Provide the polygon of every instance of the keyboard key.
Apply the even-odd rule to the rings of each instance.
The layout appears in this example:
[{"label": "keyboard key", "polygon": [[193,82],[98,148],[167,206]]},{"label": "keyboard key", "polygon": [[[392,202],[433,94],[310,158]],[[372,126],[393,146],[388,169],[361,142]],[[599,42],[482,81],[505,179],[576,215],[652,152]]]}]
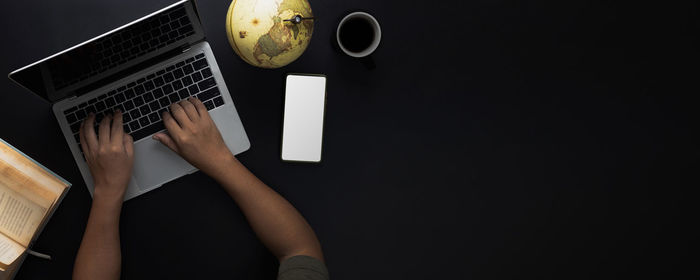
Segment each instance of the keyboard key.
[{"label": "keyboard key", "polygon": [[118,88],[117,91],[122,92],[125,90],[126,90],[126,86],[122,86]]},{"label": "keyboard key", "polygon": [[103,94],[97,97],[99,98],[97,99],[102,100],[107,97],[107,94]]},{"label": "keyboard key", "polygon": [[160,119],[160,117],[157,112],[152,112],[154,113],[149,114],[148,117],[151,123],[154,123],[159,121]]},{"label": "keyboard key", "polygon": [[214,106],[215,105],[217,107],[224,105],[224,101],[222,97],[220,96],[213,99]]},{"label": "keyboard key", "polygon": [[145,117],[140,118],[139,121],[140,125],[143,127],[144,127],[150,124],[150,122],[147,117],[143,116]]},{"label": "keyboard key", "polygon": [[119,103],[123,103],[126,99],[123,93],[120,93],[115,96],[115,99],[118,104]]},{"label": "keyboard key", "polygon": [[124,93],[127,100],[130,99],[134,98],[136,95],[133,89],[131,88],[129,89],[127,89]]},{"label": "keyboard key", "polygon": [[177,93],[173,93],[168,96],[171,104],[175,103],[179,101],[179,97]]},{"label": "keyboard key", "polygon": [[192,78],[190,76],[186,76],[182,79],[181,80],[183,84],[183,86],[187,87],[188,86],[192,84],[193,82]]},{"label": "keyboard key", "polygon": [[158,121],[158,122],[152,124],[137,131],[131,133],[131,135],[134,141],[136,141],[149,136],[164,129],[165,129],[165,127],[162,121]]},{"label": "keyboard key", "polygon": [[75,123],[71,125],[70,126],[72,132],[75,133],[79,132],[81,124],[82,123],[78,122],[76,123]]},{"label": "keyboard key", "polygon": [[138,82],[136,83],[141,84],[147,80],[145,78],[141,78],[136,81]]},{"label": "keyboard key", "polygon": [[205,59],[201,59],[192,63],[192,67],[193,66],[195,70],[199,70],[203,68],[208,66],[208,65]]},{"label": "keyboard key", "polygon": [[[130,122],[129,125],[132,132],[135,131],[136,130],[140,128],[140,126],[138,122],[134,121],[135,122]],[[133,139],[134,141],[138,140],[134,137],[133,132],[132,134],[132,138],[135,138]]]},{"label": "keyboard key", "polygon": [[74,112],[78,109],[77,106],[73,106],[75,107],[72,107],[64,111],[64,114],[68,114]]},{"label": "keyboard key", "polygon": [[211,99],[217,96],[220,96],[220,92],[219,92],[218,88],[215,87],[201,93],[196,97],[199,99],[203,102],[207,100]]},{"label": "keyboard key", "polygon": [[149,108],[150,106],[151,111],[156,112],[159,108],[160,110],[160,105],[158,101],[153,101],[149,103]]},{"label": "keyboard key", "polygon": [[128,134],[131,131],[129,126],[126,124],[124,124],[123,127],[124,132]]},{"label": "keyboard key", "polygon": [[148,103],[154,100],[154,99],[153,95],[149,92],[148,92],[143,95],[143,99],[145,103]]},{"label": "keyboard key", "polygon": [[149,105],[144,105],[140,107],[140,110],[141,114],[145,116],[146,115],[150,113],[151,111],[149,107]]},{"label": "keyboard key", "polygon": [[188,89],[183,89],[179,91],[178,90],[178,94],[181,100],[184,99],[185,99],[190,96],[189,93]]},{"label": "keyboard key", "polygon": [[167,67],[166,70],[167,71],[169,72],[174,70],[175,68],[175,66],[173,65],[171,65]]},{"label": "keyboard key", "polygon": [[116,102],[114,98],[115,97],[111,97],[111,96],[106,99],[105,98],[105,103],[107,106],[107,107],[111,108],[115,106],[116,104]]},{"label": "keyboard key", "polygon": [[107,108],[104,102],[103,101],[99,101],[94,105],[97,110],[97,111],[101,112],[105,110]]},{"label": "keyboard key", "polygon": [[163,90],[160,88],[156,89],[152,92],[152,93],[155,99],[157,99],[163,96],[164,96]]},{"label": "keyboard key", "polygon": [[128,84],[127,85],[128,88],[133,88],[136,84],[136,82],[132,82]]},{"label": "keyboard key", "polygon": [[136,107],[140,106],[144,104],[144,101],[142,97],[140,96],[139,96],[135,98],[134,97],[133,102]]},{"label": "keyboard key", "polygon": [[132,119],[129,113],[124,113],[122,114],[123,122],[123,123],[127,123],[131,121]]},{"label": "keyboard key", "polygon": [[214,78],[208,78],[198,83],[200,90],[204,90],[216,85],[216,80],[215,82]]},{"label": "keyboard key", "polygon": [[128,111],[129,111],[133,109],[135,107],[133,102],[130,100],[129,100],[124,103],[123,102],[124,108]]},{"label": "keyboard key", "polygon": [[173,74],[176,79],[182,78],[184,75],[184,71],[183,73],[182,69],[177,69],[173,71]]},{"label": "keyboard key", "polygon": [[199,54],[194,57],[197,59],[204,58],[205,55],[202,53]]},{"label": "keyboard key", "polygon": [[153,91],[151,90],[155,89],[155,87],[154,83],[152,81],[148,81],[143,84],[144,88],[145,86],[146,91]]},{"label": "keyboard key", "polygon": [[94,106],[93,105],[89,105],[85,108],[85,112],[89,115],[91,113],[95,113],[97,112]]},{"label": "keyboard key", "polygon": [[158,76],[160,77],[156,77],[153,81],[153,83],[154,83],[156,87],[159,87],[166,83],[165,82],[162,77]]},{"label": "keyboard key", "polygon": [[141,84],[140,84],[135,87],[134,86],[134,91],[136,95],[140,95],[144,93],[145,93],[145,89],[143,85]]},{"label": "keyboard key", "polygon": [[172,85],[174,90],[178,90],[183,88],[183,85],[181,81],[177,80],[172,83]]},{"label": "keyboard key", "polygon": [[211,110],[216,107],[215,106],[211,100],[204,102],[204,104],[207,109],[207,110]]},{"label": "keyboard key", "polygon": [[129,112],[133,120],[140,118],[138,117],[142,117],[141,116],[139,109],[134,109]]},{"label": "keyboard key", "polygon": [[185,65],[185,62],[183,61],[181,61],[177,63],[176,64],[175,66],[179,68],[180,68]]},{"label": "keyboard key", "polygon": [[[191,57],[192,58],[188,58],[186,61],[187,64],[191,64],[195,59]],[[185,23],[180,22],[184,25]]]},{"label": "keyboard key", "polygon": [[192,65],[187,64],[189,65],[185,65],[182,69],[185,75],[186,74],[190,74],[195,71],[194,70],[192,66]]},{"label": "keyboard key", "polygon": [[163,77],[166,83],[169,83],[173,81],[174,79],[174,77],[172,73],[166,73]]},{"label": "keyboard key", "polygon": [[155,74],[149,74],[146,78],[146,79],[151,80],[154,78],[155,78]]},{"label": "keyboard key", "polygon": [[80,104],[79,103],[78,108],[83,108],[87,106],[88,105],[87,102],[84,102]]},{"label": "keyboard key", "polygon": [[97,98],[92,98],[94,99],[90,99],[88,102],[88,104],[93,104],[97,102]]},{"label": "keyboard key", "polygon": [[77,121],[78,120],[75,114],[71,113],[67,115],[66,114],[66,118],[69,124],[71,124]]},{"label": "keyboard key", "polygon": [[172,93],[173,91],[172,85],[168,84],[162,87],[163,93],[167,95],[168,94]]},{"label": "keyboard key", "polygon": [[116,107],[115,105],[113,109],[116,110],[118,110],[122,112],[126,112],[125,108],[124,108],[123,104],[118,104]]},{"label": "keyboard key", "polygon": [[160,76],[164,74],[165,72],[165,70],[160,70],[156,72],[156,75]]},{"label": "keyboard key", "polygon": [[195,84],[192,85],[188,87],[188,88],[190,95],[194,96],[195,95],[200,92],[198,86]]},{"label": "keyboard key", "polygon": [[191,76],[194,82],[198,82],[203,79],[203,78],[200,72],[197,72],[191,75]]},{"label": "keyboard key", "polygon": [[170,103],[168,97],[164,97],[160,99],[159,98],[159,102],[161,106],[161,108],[167,107]]},{"label": "keyboard key", "polygon": [[75,112],[75,117],[76,115],[77,120],[81,120],[85,119],[87,115],[85,111],[82,109],[80,109]]},{"label": "keyboard key", "polygon": [[210,68],[206,68],[201,71],[203,77],[206,78],[210,77],[212,76],[212,72]]}]

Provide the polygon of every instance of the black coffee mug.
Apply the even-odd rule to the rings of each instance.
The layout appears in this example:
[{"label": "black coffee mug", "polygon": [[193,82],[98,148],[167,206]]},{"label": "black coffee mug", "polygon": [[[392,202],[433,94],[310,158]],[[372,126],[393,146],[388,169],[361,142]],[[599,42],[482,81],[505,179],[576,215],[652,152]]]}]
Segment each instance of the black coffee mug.
[{"label": "black coffee mug", "polygon": [[365,66],[369,69],[375,69],[376,65],[371,55],[377,48],[381,40],[381,29],[378,21],[371,15],[365,12],[353,12],[341,19],[336,30],[336,39],[337,45],[342,52],[351,57],[360,59]]}]

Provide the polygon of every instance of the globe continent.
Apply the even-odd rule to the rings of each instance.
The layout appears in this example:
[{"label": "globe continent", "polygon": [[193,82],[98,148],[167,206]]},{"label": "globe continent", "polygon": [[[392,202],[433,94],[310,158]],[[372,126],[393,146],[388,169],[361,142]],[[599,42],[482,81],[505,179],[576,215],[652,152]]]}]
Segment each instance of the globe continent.
[{"label": "globe continent", "polygon": [[295,60],[302,54],[309,44],[313,30],[313,20],[304,20],[298,24],[282,21],[285,19],[289,19],[297,15],[304,17],[314,17],[309,3],[305,0],[233,0],[229,8],[227,16],[227,35],[230,43],[235,52],[245,61],[254,66],[266,68],[276,68],[284,66]]}]

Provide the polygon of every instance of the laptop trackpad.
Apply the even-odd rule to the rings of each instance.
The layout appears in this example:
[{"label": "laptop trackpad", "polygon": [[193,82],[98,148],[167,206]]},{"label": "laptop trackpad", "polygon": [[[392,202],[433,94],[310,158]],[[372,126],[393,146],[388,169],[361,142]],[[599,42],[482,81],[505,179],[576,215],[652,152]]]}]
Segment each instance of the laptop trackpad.
[{"label": "laptop trackpad", "polygon": [[196,170],[197,169],[188,163],[178,155],[162,144],[154,140],[149,137],[141,140],[134,145],[134,167],[133,176],[137,183],[140,189],[144,191],[152,189],[169,181]]}]

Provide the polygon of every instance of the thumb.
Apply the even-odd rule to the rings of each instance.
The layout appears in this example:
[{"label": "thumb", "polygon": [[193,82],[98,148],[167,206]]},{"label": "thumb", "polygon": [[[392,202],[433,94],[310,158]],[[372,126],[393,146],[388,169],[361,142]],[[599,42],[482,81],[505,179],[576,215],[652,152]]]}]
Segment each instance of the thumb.
[{"label": "thumb", "polygon": [[172,150],[177,153],[179,153],[178,149],[175,143],[170,136],[162,132],[160,132],[153,135],[153,139],[157,140],[158,141]]}]

